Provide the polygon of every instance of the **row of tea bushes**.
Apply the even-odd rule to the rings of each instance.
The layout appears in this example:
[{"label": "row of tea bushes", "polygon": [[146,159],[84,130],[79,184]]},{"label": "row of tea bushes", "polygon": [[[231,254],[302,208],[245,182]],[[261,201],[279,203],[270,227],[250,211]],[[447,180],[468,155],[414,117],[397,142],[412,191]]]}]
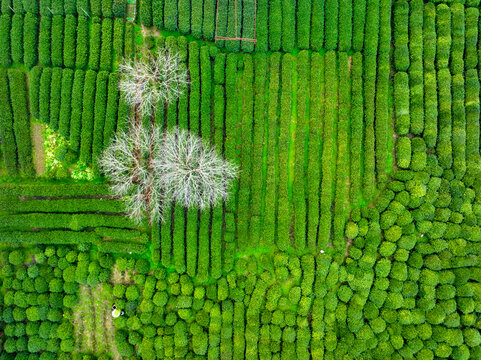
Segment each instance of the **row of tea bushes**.
[{"label": "row of tea bushes", "polygon": [[120,76],[116,73],[109,73],[105,71],[96,72],[92,70],[88,71],[57,68],[44,68],[36,66],[30,71],[30,105],[33,116],[45,123],[54,130],[58,131],[60,135],[70,140],[70,149],[79,156],[81,161],[88,163],[95,163],[103,148],[108,145],[114,134],[118,124],[127,117],[129,112],[128,106],[123,100],[119,100],[118,81]]},{"label": "row of tea bushes", "polygon": [[[354,204],[372,199],[376,193],[376,182],[385,182],[390,164],[389,98],[384,94],[390,79],[382,74],[389,63],[388,48],[390,37],[383,35],[379,48],[382,54],[377,67],[377,45],[371,44],[372,55],[354,54],[351,59],[347,54],[330,51],[324,55],[302,51],[297,55],[274,53],[268,56],[261,54],[239,56],[221,53],[214,46],[201,46],[196,42],[188,43],[184,37],[168,37],[160,43],[179,51],[189,70],[191,81],[188,91],[174,104],[156,108],[155,121],[168,127],[180,126],[198,134],[224,151],[226,158],[240,164],[240,178],[233,184],[232,194],[223,212],[216,208],[211,212],[185,211],[174,206],[162,224],[155,224],[152,230],[153,247],[152,258],[154,262],[188,275],[206,280],[211,276],[219,278],[222,266],[231,268],[234,248],[246,249],[261,245],[286,250],[292,247],[299,251],[326,249],[331,242],[332,228],[336,250],[345,251],[344,229],[348,215],[348,199]],[[369,115],[375,120],[363,127],[363,119]],[[390,12],[382,11],[383,22]],[[350,136],[355,131],[361,132],[362,136]],[[316,91],[306,91],[305,84]],[[321,162],[316,158],[315,153],[321,154]],[[345,183],[346,176],[350,176],[350,184]],[[362,69],[367,62],[369,71]],[[219,242],[224,242],[225,247],[218,246]],[[295,151],[289,156],[291,146]]]},{"label": "row of tea bushes", "polygon": [[3,14],[22,14],[29,12],[36,15],[39,14],[43,17],[50,17],[54,15],[76,15],[107,18],[118,17],[125,17],[126,13],[126,0],[52,0],[48,1],[28,0],[1,0],[0,12]]},{"label": "row of tea bushes", "polygon": [[[390,26],[378,21],[381,11],[391,12],[390,3],[377,0],[364,1],[358,0],[339,0],[313,1],[307,0],[269,1],[265,0],[253,1],[232,1],[222,0],[218,2],[211,0],[189,2],[184,0],[141,0],[139,7],[139,21],[146,26],[155,26],[158,30],[178,31],[184,34],[191,34],[197,39],[214,40],[217,30],[217,36],[234,38],[231,40],[218,40],[216,44],[230,52],[253,52],[281,51],[290,52],[296,48],[318,50],[360,51],[371,42],[377,43],[380,31]],[[255,43],[251,41],[242,41],[237,38],[256,39]],[[376,27],[373,33],[370,27]]]},{"label": "row of tea bushes", "polygon": [[18,246],[40,244],[65,245],[77,245],[83,248],[89,248],[94,244],[101,253],[125,253],[144,254],[147,249],[149,238],[142,227],[125,217],[123,200],[109,197],[107,187],[103,185],[86,184],[44,185],[22,184],[24,185],[2,185],[2,196],[0,200],[0,242]]},{"label": "row of tea bushes", "polygon": [[123,56],[132,57],[134,52],[133,37],[133,24],[119,18],[115,19],[95,17],[91,19],[84,16],[77,17],[73,15],[46,17],[39,17],[31,13],[25,15],[15,14],[11,16],[7,14],[0,15],[0,35],[3,39],[0,58],[0,66],[6,67],[12,64],[25,64],[29,69],[35,65],[75,68],[88,68],[94,70],[112,71],[115,63],[121,60]]}]

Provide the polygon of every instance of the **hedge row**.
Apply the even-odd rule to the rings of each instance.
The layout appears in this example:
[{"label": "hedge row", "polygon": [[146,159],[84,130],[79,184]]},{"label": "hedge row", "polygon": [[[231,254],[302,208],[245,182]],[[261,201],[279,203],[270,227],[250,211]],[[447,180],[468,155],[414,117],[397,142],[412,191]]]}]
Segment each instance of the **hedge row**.
[{"label": "hedge row", "polygon": [[[39,19],[31,13],[28,13],[25,15],[23,33],[24,31],[24,64],[29,68],[31,68],[38,63],[37,62],[38,58],[36,49],[38,48],[37,42]],[[6,39],[7,37],[2,38]]]},{"label": "hedge row", "polygon": [[[219,204],[212,209],[212,219],[210,245],[211,263],[211,274],[212,278],[217,279],[221,277],[223,269],[222,252],[223,227],[224,217],[223,204]],[[217,149],[218,153],[222,154],[224,138],[224,119],[225,115],[224,90],[222,86],[216,84],[214,92],[214,124],[213,122],[214,139],[213,143]],[[187,103],[185,107],[187,109]]]},{"label": "hedge row", "polygon": [[[237,93],[237,57],[233,54],[228,54],[226,62],[226,77],[225,81],[226,85],[226,110],[225,129],[226,137],[224,146],[226,158],[231,159],[239,165],[239,148],[236,143],[240,137],[237,124],[238,118],[238,106],[236,105]],[[232,195],[226,205],[226,210],[234,217],[233,213],[236,211],[236,200],[238,193],[239,181],[234,181],[232,192]],[[226,223],[227,230],[232,236],[235,231],[235,223]]]},{"label": "hedge row", "polygon": [[319,158],[322,153],[321,143],[320,142],[323,126],[321,117],[324,112],[324,104],[323,99],[325,90],[323,64],[324,58],[316,53],[311,56],[310,77],[310,85],[308,139],[308,144],[307,183],[307,196],[308,202],[307,215],[307,247],[311,250],[315,250],[317,243],[317,229],[319,221],[319,187],[321,175]]},{"label": "hedge row", "polygon": [[[212,83],[212,71],[209,50],[207,46],[200,47],[200,82],[201,86],[200,93],[200,123],[199,121],[200,133],[203,141],[211,142],[212,127],[211,123]],[[211,264],[210,253],[210,232],[211,214],[207,210],[200,213],[199,221],[198,244],[197,276],[200,281],[205,281],[209,276],[209,269]]]},{"label": "hedge row", "polygon": [[[362,55],[359,53],[355,53],[352,60],[351,75],[351,119],[350,128],[351,134],[361,134],[363,130],[363,88],[362,71],[363,67],[362,60]],[[362,136],[351,136],[350,151],[350,173],[349,177],[350,181],[350,194],[349,199],[352,206],[356,206],[360,199],[360,194],[362,186],[361,176],[362,162]],[[394,84],[396,84],[396,77],[394,80]]]},{"label": "hedge row", "polygon": [[87,66],[87,62],[89,51],[89,26],[88,19],[84,17],[79,17],[78,20],[77,29],[76,52],[76,64],[75,62],[77,68],[83,68]]},{"label": "hedge row", "polygon": [[[2,41],[0,44],[0,66],[4,67],[8,67],[11,63],[11,58],[10,41]],[[0,15],[0,38],[4,39],[8,39],[10,35],[11,23],[11,18],[5,14]]]},{"label": "hedge row", "polygon": [[94,110],[97,74],[94,70],[87,70],[85,74],[85,81],[83,91],[82,109],[81,126],[81,138],[80,145],[79,160],[87,164],[92,161],[92,142],[94,126]]},{"label": "hedge row", "polygon": [[[279,78],[280,65],[281,57],[280,53],[274,53],[269,59],[269,88],[268,93],[270,94],[269,98],[267,114],[267,142],[266,146],[267,152],[267,165],[265,181],[265,201],[266,205],[264,215],[264,222],[262,239],[265,246],[271,246],[275,244],[276,234],[275,228],[276,224],[276,192],[277,188],[276,179],[276,156],[277,128],[279,115],[277,111],[278,108]],[[226,157],[229,156],[226,149]]]},{"label": "hedge row", "polygon": [[115,51],[117,62],[123,55],[125,21],[121,19],[99,18],[95,16],[92,20],[92,28],[89,32],[89,18],[82,16],[76,17],[70,14],[66,15],[56,15],[52,17],[44,16],[40,17],[29,12],[24,15],[15,14],[11,17],[6,14],[0,15],[0,35],[4,34],[0,55],[0,64],[7,67],[12,63],[25,64],[29,69],[38,64],[45,66],[77,68],[84,68],[88,65],[92,70],[112,70],[113,62],[113,51]]},{"label": "hedge row", "polygon": [[409,31],[410,35],[409,50],[411,59],[411,63],[409,69],[409,73],[410,101],[411,133],[418,135],[421,134],[424,129],[424,109],[423,58],[423,31],[422,27],[423,21],[423,11],[424,5],[422,1],[417,0],[410,3]]},{"label": "hedge row", "polygon": [[425,140],[427,147],[431,149],[435,147],[437,143],[438,131],[437,119],[438,115],[438,102],[437,89],[436,72],[433,70],[429,71],[426,71],[424,75],[424,86],[425,108],[425,127],[424,131],[423,136]]},{"label": "hedge row", "polygon": [[97,246],[97,250],[102,253],[106,253],[129,254],[143,254],[147,252],[147,248],[144,244],[132,243],[128,242],[108,241],[101,241],[96,244]]},{"label": "hedge row", "polygon": [[13,127],[17,149],[18,162],[23,173],[27,176],[35,176],[35,171],[33,165],[30,126],[30,116],[28,112],[27,98],[26,79],[24,73],[17,69],[8,69],[8,77],[11,103],[13,115]]},{"label": "hedge row", "polygon": [[298,99],[297,108],[295,139],[294,147],[295,151],[294,179],[292,191],[292,200],[294,208],[294,224],[295,248],[301,251],[306,247],[306,222],[307,218],[306,209],[305,176],[305,150],[304,152],[306,130],[308,122],[306,118],[307,116],[307,105],[308,98],[307,90],[309,82],[309,72],[310,64],[308,52],[303,49],[297,57],[297,69],[298,79],[296,95]]},{"label": "hedge row", "polygon": [[240,167],[239,186],[237,212],[237,246],[241,249],[245,249],[249,248],[250,242],[249,231],[250,207],[252,163],[252,141],[253,103],[253,87],[254,73],[252,57],[247,55],[243,58],[244,62],[244,68],[241,81],[243,90],[241,94],[242,98],[241,121],[241,140]]},{"label": "hedge row", "polygon": [[478,62],[477,50],[478,36],[479,8],[470,7],[465,9],[465,24],[466,28],[465,51],[465,58],[464,58],[466,70],[473,69],[477,66]]},{"label": "hedge row", "polygon": [[10,35],[11,49],[12,62],[19,64],[23,63],[23,47],[24,49],[23,42],[23,15],[15,14],[12,18]]},{"label": "hedge row", "polygon": [[463,73],[465,68],[464,63],[465,39],[465,10],[463,4],[454,4],[449,8],[451,9],[452,33],[452,43],[450,55],[450,65],[451,73],[454,75]]},{"label": "hedge row", "polygon": [[407,1],[402,0],[394,2],[394,44],[395,48],[394,53],[394,66],[397,71],[407,71],[410,64],[408,43],[409,41],[408,29],[409,23],[408,19],[409,15],[409,5]]},{"label": "hedge row", "polygon": [[45,66],[51,66],[51,37],[52,19],[49,17],[41,17],[40,20],[39,34],[38,47],[38,56],[39,64]]},{"label": "hedge row", "polygon": [[391,137],[390,126],[391,119],[390,119],[388,99],[389,87],[390,54],[391,44],[391,15],[390,2],[387,0],[380,0],[380,21],[379,42],[377,75],[376,79],[375,120],[375,135],[376,141],[375,145],[376,153],[376,179],[379,184],[384,184],[388,181],[387,173],[389,169],[387,160],[391,150],[389,143]]},{"label": "hedge row", "polygon": [[64,51],[63,55],[64,63],[65,67],[74,68],[76,60],[76,42],[77,22],[77,18],[71,15],[67,15],[65,18],[64,41]]},{"label": "hedge row", "polygon": [[398,135],[406,135],[409,133],[410,125],[410,108],[409,75],[405,72],[397,72],[394,76],[394,87],[395,121],[395,130]]},{"label": "hedge row", "polygon": [[82,107],[82,97],[84,85],[85,77],[85,72],[79,69],[75,71],[73,84],[72,87],[71,113],[70,122],[70,131],[69,138],[70,146],[74,152],[78,152],[80,148],[81,131],[81,127]]},{"label": "hedge row", "polygon": [[320,205],[320,214],[318,240],[317,248],[325,250],[328,246],[330,239],[332,217],[331,208],[333,200],[333,195],[332,191],[334,182],[333,176],[336,171],[336,165],[334,151],[335,144],[334,141],[334,130],[337,124],[337,117],[335,113],[337,95],[338,83],[336,76],[336,53],[332,51],[328,51],[325,57],[325,84],[330,84],[325,89],[325,106],[323,130],[323,135],[321,165],[322,178],[321,182]]},{"label": "hedge row", "polygon": [[50,86],[50,116],[49,122],[50,126],[54,131],[58,130],[59,122],[60,105],[61,97],[62,78],[63,70],[60,68],[54,68],[52,72],[52,78]]},{"label": "hedge row", "polygon": [[108,193],[108,186],[103,184],[95,184],[87,183],[83,184],[77,183],[72,184],[4,184],[0,185],[1,192],[2,196],[43,197],[59,197],[66,196],[64,197],[72,196],[72,197],[104,195]]},{"label": "hedge row", "polygon": [[64,17],[58,15],[53,17],[52,24],[51,41],[52,39],[51,46],[51,58],[52,66],[59,67],[63,65],[63,46],[64,38],[63,40],[64,28]]},{"label": "hedge row", "polygon": [[463,74],[457,74],[452,76],[452,135],[453,167],[454,174],[457,179],[462,179],[466,172],[466,124],[465,101],[465,86]]},{"label": "hedge row", "polygon": [[465,96],[466,128],[466,156],[468,172],[475,172],[479,167],[480,162],[479,145],[479,141],[480,127],[479,123],[480,109],[480,87],[478,74],[475,69],[470,69],[466,71]]},{"label": "hedge row", "polygon": [[112,64],[113,60],[112,51],[113,21],[110,19],[105,19],[102,23],[101,51],[100,52],[100,70],[107,71],[112,71]]},{"label": "hedge row", "polygon": [[113,25],[113,54],[115,57],[115,63],[116,63],[120,62],[123,57],[124,51],[124,46],[125,26],[125,22],[120,19],[115,19]]},{"label": "hedge row", "polygon": [[375,130],[374,126],[375,110],[376,64],[378,48],[379,24],[379,0],[367,0],[366,21],[364,45],[364,72],[363,76],[364,84],[364,126],[365,130],[364,143],[364,165],[363,188],[363,197],[369,199],[374,196],[375,188]]},{"label": "hedge row", "polygon": [[[251,192],[250,206],[251,212],[251,216],[249,232],[250,242],[253,246],[257,246],[260,242],[262,229],[261,228],[261,218],[263,207],[262,191],[264,178],[263,177],[263,144],[265,136],[264,131],[264,120],[266,109],[265,95],[266,91],[267,61],[267,57],[260,55],[254,58],[254,92],[253,137],[252,144],[254,149],[252,153]],[[222,137],[220,137],[215,143],[222,145]]]},{"label": "hedge row", "polygon": [[451,83],[452,81],[449,69],[444,68],[437,72],[438,86],[439,112],[438,123],[438,138],[436,150],[440,166],[445,169],[450,169],[452,165],[452,155],[453,157],[452,148],[452,104]]},{"label": "hedge row", "polygon": [[103,136],[104,131],[105,127],[106,116],[107,98],[108,94],[107,89],[107,84],[109,77],[109,73],[105,71],[100,71],[97,76],[96,83],[94,114],[93,139],[92,142],[92,157],[94,164],[94,169],[98,171],[97,165],[97,160],[100,155],[103,148],[104,141]]},{"label": "hedge row", "polygon": [[[110,73],[108,81],[108,91],[106,108],[105,113],[105,122],[103,130],[103,146],[104,148],[108,146],[115,132],[118,118],[119,92],[118,87],[119,75],[116,73]],[[96,135],[99,137],[101,135]]]},{"label": "hedge row", "polygon": [[439,4],[436,9],[436,32],[437,36],[436,53],[436,65],[438,70],[443,69],[448,67],[449,63],[451,46],[452,42],[451,23],[451,11],[449,7],[445,4]]},{"label": "hedge row", "polygon": [[[1,223],[0,227],[1,231],[12,230],[28,231],[32,228],[41,229],[69,229],[75,231],[79,231],[88,228],[97,228],[101,227],[116,228],[136,227],[128,218],[123,216],[88,214],[67,214],[45,213],[30,213],[28,214],[16,214],[0,215]],[[140,235],[139,234],[128,238],[122,238],[118,236],[111,236],[116,239],[121,240],[131,240],[136,238]],[[99,235],[106,236],[101,234]]]},{"label": "hedge row", "polygon": [[344,238],[344,229],[347,217],[347,209],[346,204],[348,200],[348,191],[345,179],[349,177],[349,151],[350,141],[348,121],[345,120],[350,118],[350,78],[348,66],[348,55],[345,53],[339,53],[339,73],[338,102],[338,115],[339,119],[337,127],[337,149],[335,190],[333,220],[333,244],[335,249],[341,251],[346,250],[346,242]]},{"label": "hedge row", "polygon": [[68,138],[70,133],[70,124],[71,104],[73,85],[74,75],[74,71],[70,69],[64,69],[62,75],[61,93],[60,102],[60,111],[58,131],[61,136]]},{"label": "hedge row", "polygon": [[49,231],[34,232],[12,231],[6,231],[1,233],[1,241],[12,245],[19,246],[25,244],[50,244],[65,245],[69,244],[96,243],[100,240],[100,237],[93,232],[80,232],[74,231],[53,230]]},{"label": "hedge row", "polygon": [[338,43],[338,34],[339,20],[338,16],[339,10],[339,5],[340,5],[338,0],[325,0],[325,8],[324,12],[325,16],[325,37],[324,48],[327,50],[336,50]]},{"label": "hedge row", "polygon": [[12,108],[9,99],[10,98],[9,93],[7,70],[3,69],[0,72],[0,136],[2,140],[1,144],[1,148],[5,167],[9,175],[13,176],[17,174],[17,146],[15,142],[14,123]]},{"label": "hedge row", "polygon": [[88,212],[105,212],[122,213],[124,208],[122,200],[112,199],[105,200],[103,199],[88,199],[81,198],[77,199],[65,199],[43,200],[25,199],[27,200],[18,201],[18,199],[6,199],[0,200],[0,211],[21,212],[52,212],[65,213]]},{"label": "hedge row", "polygon": [[[188,50],[188,61],[189,71],[191,78],[189,101],[189,105],[188,122],[190,131],[195,134],[199,134],[199,117],[200,95],[200,80],[199,47],[198,43],[190,43]],[[189,276],[196,276],[197,268],[198,231],[198,213],[197,209],[190,209],[187,211],[186,228],[186,271]]]},{"label": "hedge row", "polygon": [[102,25],[99,19],[94,19],[90,29],[89,48],[88,67],[92,70],[99,71],[100,53]]},{"label": "hedge row", "polygon": [[289,144],[289,130],[291,119],[292,91],[292,82],[294,58],[289,54],[285,54],[282,59],[281,78],[280,107],[279,130],[277,147],[278,153],[278,163],[277,167],[278,173],[277,193],[278,203],[277,228],[277,245],[279,249],[286,250],[290,244],[290,236],[289,238],[292,211],[291,210],[288,197],[288,170],[289,164],[288,160]]}]

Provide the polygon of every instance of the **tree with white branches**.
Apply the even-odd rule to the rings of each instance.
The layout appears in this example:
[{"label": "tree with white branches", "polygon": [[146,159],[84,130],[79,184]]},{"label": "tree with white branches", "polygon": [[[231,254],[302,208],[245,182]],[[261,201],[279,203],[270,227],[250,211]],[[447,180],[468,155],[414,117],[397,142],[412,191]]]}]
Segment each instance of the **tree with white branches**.
[{"label": "tree with white branches", "polygon": [[189,78],[187,69],[181,62],[180,55],[164,48],[159,48],[156,52],[152,54],[144,50],[142,58],[136,61],[130,60],[125,60],[119,67],[120,75],[119,88],[128,104],[136,107],[138,112],[143,116],[150,115],[158,102],[161,101],[169,103],[177,99],[185,90],[189,82]]},{"label": "tree with white branches", "polygon": [[123,198],[126,204],[126,211],[130,217],[140,223],[144,216],[149,215],[151,222],[162,217],[163,198],[154,169],[154,159],[160,156],[162,143],[159,139],[163,138],[159,128],[154,126],[150,131],[141,125],[132,125],[129,131],[119,132],[110,144],[104,151],[100,159],[99,164],[104,174],[110,181],[111,192],[115,195]]},{"label": "tree with white branches", "polygon": [[166,199],[180,204],[186,207],[198,207],[202,209],[216,204],[221,200],[226,200],[229,194],[229,188],[232,181],[237,175],[237,167],[217,154],[215,148],[203,142],[201,138],[184,130],[176,129],[166,133],[163,139],[163,144],[160,158],[154,158],[155,168],[160,175],[162,186]]},{"label": "tree with white branches", "polygon": [[237,175],[237,166],[224,160],[211,145],[203,142],[201,138],[184,130],[174,129],[164,133],[155,125],[149,130],[142,126],[133,125],[128,133],[124,132],[117,135],[112,143],[104,152],[100,161],[100,165],[105,175],[111,182],[111,189],[113,194],[123,197],[126,202],[126,210],[130,217],[140,222],[144,216],[148,216],[151,222],[162,219],[163,211],[174,203],[178,203],[186,207],[198,207],[202,209],[227,199],[232,181]]}]

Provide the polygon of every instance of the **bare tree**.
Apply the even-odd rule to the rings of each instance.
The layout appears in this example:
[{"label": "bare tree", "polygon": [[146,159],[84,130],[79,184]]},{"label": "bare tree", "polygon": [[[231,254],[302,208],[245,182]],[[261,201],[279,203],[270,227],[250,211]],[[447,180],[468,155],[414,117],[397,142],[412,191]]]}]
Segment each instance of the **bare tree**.
[{"label": "bare tree", "polygon": [[113,194],[123,197],[126,202],[126,210],[130,217],[140,222],[144,216],[148,216],[151,222],[161,219],[165,209],[175,202],[187,207],[192,207],[196,206],[202,209],[214,205],[227,198],[232,180],[237,176],[237,167],[233,164],[226,161],[216,152],[215,148],[203,142],[198,136],[191,134],[185,130],[173,129],[164,134],[157,126],[152,125],[150,129],[133,124],[129,132],[123,132],[117,135],[110,145],[103,153],[99,163],[105,175],[111,182],[111,190]]},{"label": "bare tree", "polygon": [[169,103],[177,99],[185,90],[189,81],[187,70],[186,66],[181,66],[181,61],[179,53],[174,53],[164,48],[160,48],[154,54],[144,51],[142,58],[136,61],[131,60],[127,60],[118,67],[121,74],[121,78],[119,82],[119,88],[129,105],[136,106],[141,116],[150,115],[156,104],[160,101]]},{"label": "bare tree", "polygon": [[126,211],[130,217],[140,223],[143,217],[148,215],[151,222],[162,217],[163,198],[158,185],[153,166],[153,160],[161,154],[161,132],[159,128],[154,126],[150,131],[141,125],[133,125],[128,132],[120,132],[103,152],[99,164],[104,174],[110,181],[111,192],[115,195],[122,197],[126,204]]},{"label": "bare tree", "polygon": [[161,156],[154,160],[156,170],[159,174],[166,199],[181,204],[185,207],[198,207],[202,209],[213,206],[221,200],[226,200],[229,193],[229,188],[233,179],[237,176],[237,166],[225,160],[217,154],[214,147],[202,142],[201,138],[186,131],[177,128],[166,133],[163,140]]}]

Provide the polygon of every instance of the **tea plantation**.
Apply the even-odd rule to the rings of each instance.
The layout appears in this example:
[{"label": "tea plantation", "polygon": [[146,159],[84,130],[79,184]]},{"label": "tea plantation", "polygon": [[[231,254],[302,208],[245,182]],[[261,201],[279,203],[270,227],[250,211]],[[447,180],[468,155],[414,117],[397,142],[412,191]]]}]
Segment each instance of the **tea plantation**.
[{"label": "tea plantation", "polygon": [[[480,93],[479,0],[86,0],[0,0],[0,360],[177,359],[422,359],[481,359],[481,202]],[[133,122],[146,130],[157,126],[165,133],[181,127],[214,147],[218,155],[239,167],[228,198],[207,209],[186,208],[178,202],[165,207],[162,220],[137,222],[127,215],[124,199],[113,194],[101,161],[103,152],[131,128]],[[119,89],[123,76],[121,64],[141,61],[160,49],[179,56],[178,70],[188,73],[188,85],[174,101],[159,101],[152,114],[141,116]],[[112,311],[113,305],[122,312],[117,318]]]}]

